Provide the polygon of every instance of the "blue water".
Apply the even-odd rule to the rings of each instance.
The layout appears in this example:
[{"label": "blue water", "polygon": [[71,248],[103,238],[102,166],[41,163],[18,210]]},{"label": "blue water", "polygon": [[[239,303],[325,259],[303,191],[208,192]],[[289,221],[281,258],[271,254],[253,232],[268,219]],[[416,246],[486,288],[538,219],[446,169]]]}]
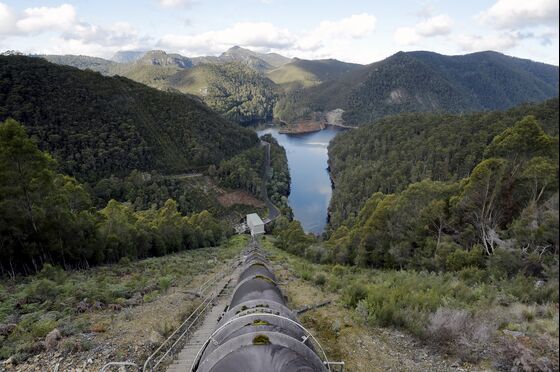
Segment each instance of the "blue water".
[{"label": "blue water", "polygon": [[307,134],[295,135],[279,134],[277,127],[258,131],[259,136],[270,133],[286,150],[291,178],[291,192],[289,198],[289,203],[294,213],[294,218],[300,221],[305,231],[319,234],[323,232],[327,222],[327,212],[332,193],[331,183],[327,172],[328,162],[328,155],[327,148],[329,143],[341,130],[335,127],[328,127],[327,129],[317,132]]}]

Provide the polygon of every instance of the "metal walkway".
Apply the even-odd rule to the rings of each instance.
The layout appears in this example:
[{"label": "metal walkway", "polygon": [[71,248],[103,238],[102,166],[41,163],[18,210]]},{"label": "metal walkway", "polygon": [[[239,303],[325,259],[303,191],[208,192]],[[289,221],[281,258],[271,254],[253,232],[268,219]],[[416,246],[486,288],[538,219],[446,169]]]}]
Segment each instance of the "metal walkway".
[{"label": "metal walkway", "polygon": [[236,280],[240,273],[241,267],[238,267],[232,274],[224,278],[222,282],[219,284],[219,288],[223,288],[220,294],[214,299],[212,307],[198,328],[192,334],[188,339],[184,347],[179,353],[173,363],[167,369],[168,372],[184,372],[191,371],[191,367],[200,349],[206,341],[211,335],[215,329],[218,322],[230,302],[231,291],[235,288]]}]

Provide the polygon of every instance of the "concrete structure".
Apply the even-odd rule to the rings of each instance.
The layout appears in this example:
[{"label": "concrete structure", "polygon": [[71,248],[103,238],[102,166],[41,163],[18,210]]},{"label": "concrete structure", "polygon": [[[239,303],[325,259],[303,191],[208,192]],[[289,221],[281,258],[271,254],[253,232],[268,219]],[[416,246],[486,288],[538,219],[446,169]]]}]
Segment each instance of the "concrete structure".
[{"label": "concrete structure", "polygon": [[265,233],[264,223],[260,217],[255,213],[251,214],[247,214],[247,225],[249,228],[252,236],[263,234]]}]

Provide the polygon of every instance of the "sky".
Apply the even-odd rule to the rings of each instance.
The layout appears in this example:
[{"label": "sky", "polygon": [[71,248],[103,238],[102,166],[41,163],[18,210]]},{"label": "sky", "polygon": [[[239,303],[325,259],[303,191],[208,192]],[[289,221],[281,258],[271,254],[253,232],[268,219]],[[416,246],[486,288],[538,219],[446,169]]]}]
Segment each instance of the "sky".
[{"label": "sky", "polygon": [[291,57],[310,59],[331,58],[365,64],[381,60],[399,51],[427,50],[450,55],[463,54],[486,50],[493,50],[517,57],[558,65],[559,61],[559,0],[471,0],[467,1],[417,0],[208,0],[61,0],[0,0],[0,51],[12,50],[36,54],[79,54],[108,58],[120,50],[141,50],[160,49],[189,56],[217,55],[235,45],[261,52],[275,52]]}]

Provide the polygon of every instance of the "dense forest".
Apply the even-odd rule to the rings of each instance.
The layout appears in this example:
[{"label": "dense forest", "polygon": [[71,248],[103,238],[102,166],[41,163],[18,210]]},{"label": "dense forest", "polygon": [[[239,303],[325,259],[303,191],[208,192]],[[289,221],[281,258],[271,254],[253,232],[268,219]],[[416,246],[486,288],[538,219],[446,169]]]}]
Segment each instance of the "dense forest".
[{"label": "dense forest", "polygon": [[459,56],[445,56],[430,52],[400,52],[384,60],[355,69],[335,79],[305,89],[303,93],[295,91],[295,99],[288,94],[277,103],[284,108],[278,114],[295,112],[304,115],[317,111],[325,112],[339,108],[345,109],[344,118],[347,124],[360,125],[371,123],[385,116],[405,112],[438,112],[459,113],[486,110],[505,109],[528,101],[539,101],[556,96],[558,92],[558,67],[511,57],[495,52],[482,52]]},{"label": "dense forest", "polygon": [[387,194],[403,191],[409,184],[427,179],[438,181],[457,181],[467,177],[483,158],[485,149],[495,136],[527,115],[535,116],[546,132],[552,135],[558,135],[558,98],[539,104],[522,105],[504,112],[495,112],[460,115],[430,114],[403,114],[386,118],[374,124],[341,134],[332,141],[329,147],[329,166],[334,185],[333,195],[330,206],[330,226],[335,229],[344,223],[354,219],[368,198],[377,191]]},{"label": "dense forest", "polygon": [[110,200],[102,210],[95,210],[92,199],[82,184],[74,178],[58,172],[56,161],[46,152],[40,150],[35,141],[29,138],[24,127],[11,118],[0,124],[0,269],[2,275],[37,272],[45,263],[59,264],[69,267],[86,267],[90,265],[117,261],[124,257],[132,259],[161,255],[172,252],[217,244],[231,231],[206,211],[185,216],[179,213],[176,202],[169,198],[162,207],[136,211],[130,204]]},{"label": "dense forest", "polygon": [[485,147],[482,158],[473,169],[469,176],[456,181],[436,181],[428,179],[411,183],[402,191],[393,193],[375,192],[364,204],[354,222],[340,227],[331,235],[330,241],[332,260],[343,263],[352,263],[365,266],[457,271],[470,267],[490,267],[493,274],[510,276],[522,272],[528,275],[544,276],[557,274],[559,246],[558,233],[558,138],[546,134],[534,116],[526,116],[494,137],[490,144]]},{"label": "dense forest", "polygon": [[461,272],[462,276],[478,282],[498,278],[526,277],[552,281],[545,289],[550,292],[543,297],[558,301],[557,278],[558,274],[559,230],[558,137],[547,134],[535,116],[527,115],[498,133],[482,151],[482,155],[468,176],[453,180],[438,181],[427,178],[411,182],[402,189],[391,193],[373,192],[361,206],[358,215],[335,228],[325,243],[317,245],[314,237],[305,235],[298,222],[281,219],[276,224],[277,246],[290,252],[301,255],[317,262],[328,262],[374,268],[409,269],[442,272]]},{"label": "dense forest", "polygon": [[288,203],[288,197],[290,193],[291,178],[290,176],[286,151],[271,134],[267,134],[260,137],[262,140],[270,144],[270,169],[271,173],[268,177],[267,188],[268,197],[275,206],[279,208],[280,212],[285,216],[292,219],[292,211]]},{"label": "dense forest", "polygon": [[228,160],[222,161],[217,168],[210,166],[209,173],[211,176],[215,175],[219,181],[219,185],[231,189],[242,189],[247,191],[258,197],[261,195],[263,184],[263,167],[265,154],[262,146],[255,146]]},{"label": "dense forest", "polygon": [[257,136],[252,132],[223,119],[203,104],[185,95],[162,92],[120,77],[104,77],[96,73],[52,64],[40,59],[17,56],[0,57],[0,121],[12,117],[25,125],[30,136],[37,140],[40,148],[49,152],[58,160],[62,172],[75,177],[80,181],[97,181],[112,175],[124,177],[134,170],[184,173],[192,169],[208,166],[230,157],[257,143]]},{"label": "dense forest", "polygon": [[168,86],[181,92],[199,95],[203,101],[227,119],[243,124],[248,124],[268,121],[272,119],[272,112],[276,97],[276,91],[274,83],[253,69],[239,62],[231,62],[222,64],[202,64],[190,69],[183,70],[168,79]]}]

